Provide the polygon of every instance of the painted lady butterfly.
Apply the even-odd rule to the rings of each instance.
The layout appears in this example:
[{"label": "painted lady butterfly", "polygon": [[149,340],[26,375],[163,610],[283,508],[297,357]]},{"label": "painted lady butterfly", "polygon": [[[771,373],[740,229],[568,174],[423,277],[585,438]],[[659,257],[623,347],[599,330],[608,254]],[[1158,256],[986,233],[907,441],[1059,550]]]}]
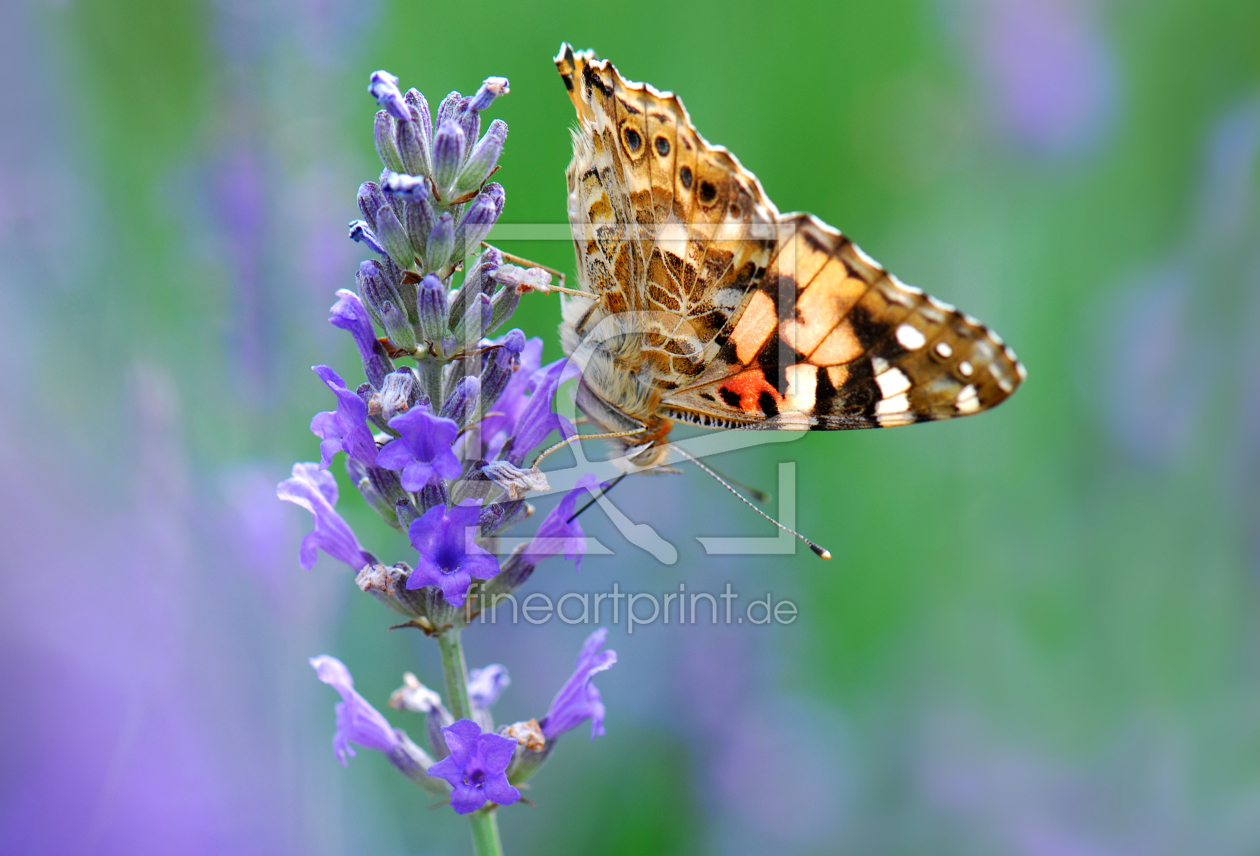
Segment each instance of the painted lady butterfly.
[{"label": "painted lady butterfly", "polygon": [[577,112],[573,159],[567,171],[569,216],[576,248],[580,288],[591,297],[564,297],[563,347],[583,369],[576,402],[591,421],[609,433],[619,433],[633,470],[666,464],[671,422],[722,428],[838,430],[895,426],[978,413],[1007,399],[1027,373],[998,335],[953,307],[897,280],[841,233],[807,213],[780,214],[759,183],[726,148],[711,145],[697,133],[677,96],[623,79],[610,63],[564,44],[555,62]]}]

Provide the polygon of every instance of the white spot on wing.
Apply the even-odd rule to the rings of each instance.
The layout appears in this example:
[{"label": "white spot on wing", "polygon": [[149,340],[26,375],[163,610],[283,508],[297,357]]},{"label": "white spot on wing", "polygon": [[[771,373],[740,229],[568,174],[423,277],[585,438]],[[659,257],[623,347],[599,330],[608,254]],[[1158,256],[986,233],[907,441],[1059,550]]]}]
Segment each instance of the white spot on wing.
[{"label": "white spot on wing", "polygon": [[876,407],[876,415],[881,416],[908,412],[910,407],[909,399],[904,393],[890,398],[887,398],[879,402]]},{"label": "white spot on wing", "polygon": [[965,377],[969,377],[973,371],[973,367],[971,363],[965,360],[959,363],[958,368],[959,373]]},{"label": "white spot on wing", "polygon": [[872,357],[872,371],[874,375],[879,375],[886,371],[889,365],[887,361],[879,357]]},{"label": "white spot on wing", "polygon": [[942,358],[947,359],[952,356],[953,350],[951,346],[946,342],[942,341],[935,344],[935,351]]},{"label": "white spot on wing", "polygon": [[956,407],[959,413],[964,414],[971,414],[979,411],[981,407],[976,388],[972,385],[968,384],[960,391],[956,400]]},{"label": "white spot on wing", "polygon": [[899,343],[907,350],[913,351],[923,346],[926,342],[926,338],[923,333],[913,326],[909,324],[901,324],[896,331],[896,336]]},{"label": "white spot on wing", "polygon": [[815,405],[817,382],[817,366],[802,363],[788,367],[784,373],[787,383],[786,399],[789,407],[794,411],[806,413],[812,412]]},{"label": "white spot on wing", "polygon": [[[906,374],[897,368],[890,368],[875,378],[884,399],[890,399],[906,391],[911,387],[911,383]],[[899,397],[904,398],[904,394]]]}]

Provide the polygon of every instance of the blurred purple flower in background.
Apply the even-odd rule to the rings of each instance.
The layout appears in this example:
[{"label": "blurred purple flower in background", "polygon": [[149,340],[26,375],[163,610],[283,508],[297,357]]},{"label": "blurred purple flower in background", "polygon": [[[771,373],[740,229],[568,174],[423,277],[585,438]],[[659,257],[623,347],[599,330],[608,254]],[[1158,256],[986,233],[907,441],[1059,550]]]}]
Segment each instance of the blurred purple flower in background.
[{"label": "blurred purple flower in background", "polygon": [[1089,6],[1078,0],[983,0],[975,10],[977,48],[975,56],[1000,129],[1015,142],[1039,154],[1066,154],[1079,151],[1099,141],[1110,126],[1117,100],[1117,72],[1112,50],[1093,17]]}]

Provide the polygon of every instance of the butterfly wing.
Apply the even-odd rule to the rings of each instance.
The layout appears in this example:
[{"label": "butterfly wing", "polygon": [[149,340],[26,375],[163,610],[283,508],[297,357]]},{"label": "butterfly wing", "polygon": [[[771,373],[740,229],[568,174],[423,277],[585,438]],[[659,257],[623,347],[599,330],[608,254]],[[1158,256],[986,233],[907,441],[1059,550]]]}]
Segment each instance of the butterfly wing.
[{"label": "butterfly wing", "polygon": [[723,342],[718,356],[694,382],[662,396],[661,407],[668,417],[692,424],[833,430],[893,426],[973,414],[997,405],[1011,395],[1027,374],[1011,349],[996,334],[976,320],[892,276],[841,233],[806,213],[783,216],[780,240],[771,264]]},{"label": "butterfly wing", "polygon": [[710,145],[696,132],[680,100],[649,85],[624,80],[610,63],[565,45],[555,61],[579,116],[574,138],[574,158],[568,170],[569,210],[582,288],[600,297],[597,306],[581,299],[567,302],[565,339],[567,352],[609,315],[623,315],[619,327],[639,335],[634,347],[623,347],[625,367],[652,387],[677,388],[701,373],[718,354],[717,340],[751,296],[750,287],[765,269],[775,248],[776,210],[756,180],[726,149]]}]

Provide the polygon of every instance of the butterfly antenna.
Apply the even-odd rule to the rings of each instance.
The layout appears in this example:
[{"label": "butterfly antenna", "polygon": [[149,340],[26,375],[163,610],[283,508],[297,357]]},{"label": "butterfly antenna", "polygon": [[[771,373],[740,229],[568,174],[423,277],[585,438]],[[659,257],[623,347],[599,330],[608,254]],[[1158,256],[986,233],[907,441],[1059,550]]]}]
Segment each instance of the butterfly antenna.
[{"label": "butterfly antenna", "polygon": [[769,515],[744,496],[713,470],[698,459],[675,444],[670,447],[675,450],[683,457],[689,460],[717,481],[757,513],[780,529],[790,534],[800,540],[816,554],[824,559],[832,558],[831,553],[827,550],[806,537],[785,525]]},{"label": "butterfly antenna", "polygon": [[747,483],[734,478],[713,468],[709,468],[719,475],[726,481],[748,492],[752,499],[758,503],[766,503],[771,499],[771,495],[767,492]]},{"label": "butterfly antenna", "polygon": [[586,434],[575,433],[542,452],[534,461],[533,466],[535,469],[547,456],[573,442],[590,439],[609,439],[629,436],[643,432],[644,428],[631,431],[614,433]]},{"label": "butterfly antenna", "polygon": [[608,495],[614,487],[618,484],[625,478],[626,474],[622,473],[609,483],[607,487],[591,499],[581,508],[576,511],[565,523],[571,522],[593,505],[601,498]]}]

